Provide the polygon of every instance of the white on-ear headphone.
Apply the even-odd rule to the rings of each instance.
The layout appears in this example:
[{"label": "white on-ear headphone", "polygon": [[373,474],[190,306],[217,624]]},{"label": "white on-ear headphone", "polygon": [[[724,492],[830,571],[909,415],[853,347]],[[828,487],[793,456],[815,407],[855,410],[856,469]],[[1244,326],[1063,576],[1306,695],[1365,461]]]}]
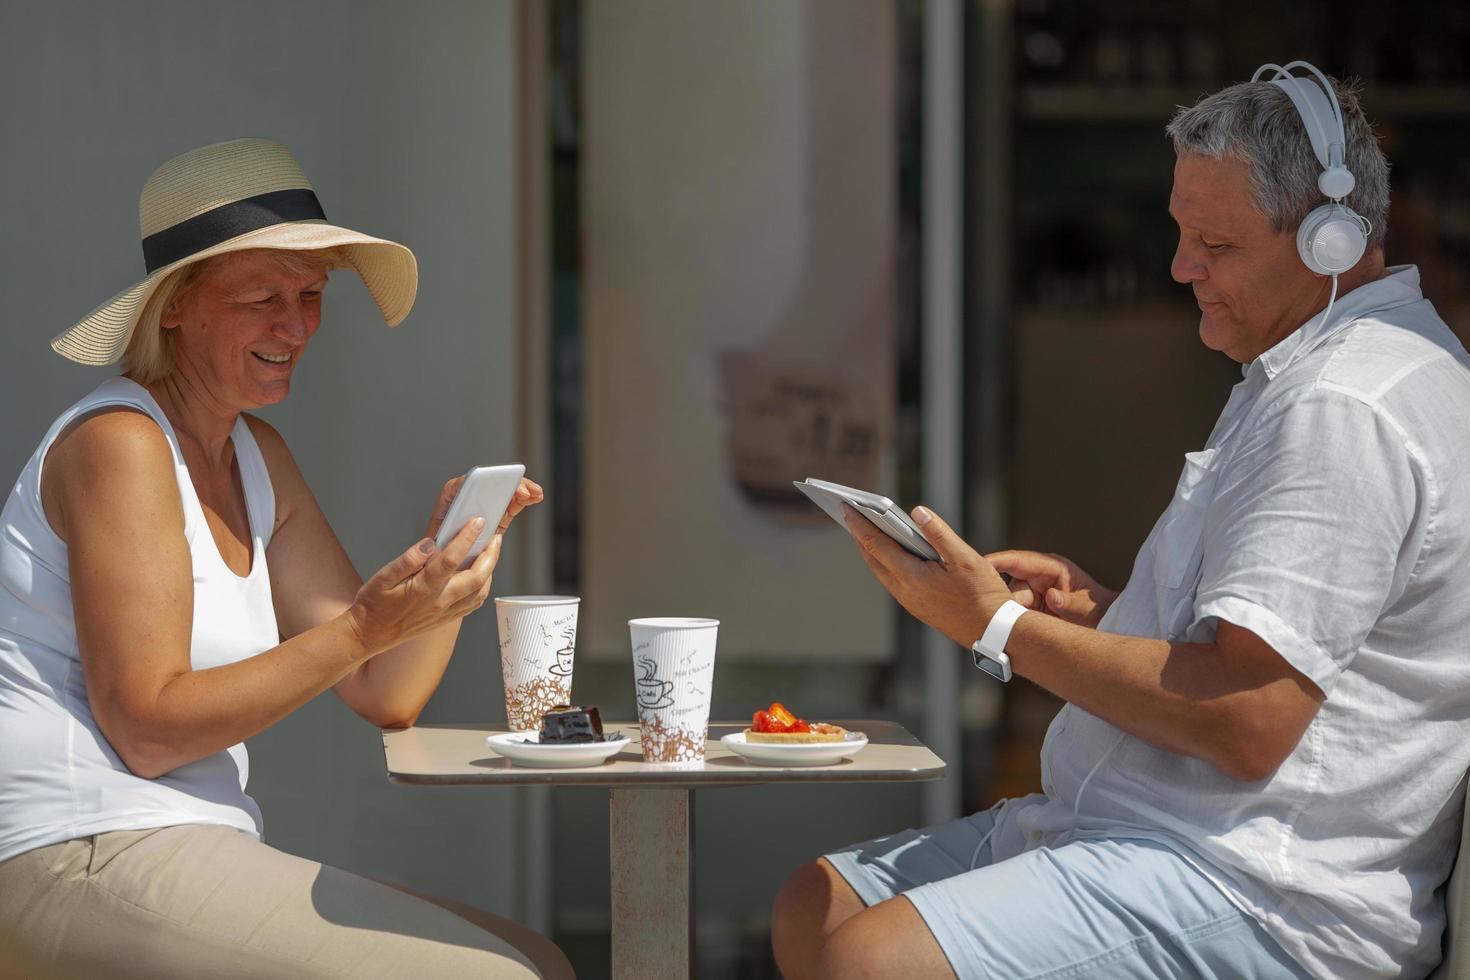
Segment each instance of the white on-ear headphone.
[{"label": "white on-ear headphone", "polygon": [[[1310,270],[1320,275],[1336,277],[1354,267],[1365,253],[1372,224],[1341,202],[1355,188],[1355,179],[1345,165],[1346,132],[1340,106],[1330,81],[1317,68],[1303,61],[1293,61],[1284,66],[1268,63],[1260,67],[1252,77],[1253,83],[1269,70],[1276,73],[1269,81],[1282,89],[1290,98],[1302,119],[1315,153],[1323,168],[1317,187],[1330,202],[1310,211],[1296,233],[1299,256]],[[1305,68],[1321,82],[1321,88],[1291,73],[1293,68]]]}]

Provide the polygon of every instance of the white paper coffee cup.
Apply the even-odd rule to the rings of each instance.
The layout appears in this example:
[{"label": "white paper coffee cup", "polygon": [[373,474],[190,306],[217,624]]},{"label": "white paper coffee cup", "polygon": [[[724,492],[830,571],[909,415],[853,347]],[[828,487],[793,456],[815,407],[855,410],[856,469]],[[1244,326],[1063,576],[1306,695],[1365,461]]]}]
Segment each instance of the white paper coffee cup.
[{"label": "white paper coffee cup", "polygon": [[711,701],[718,620],[687,618],[647,618],[629,620],[632,645],[635,693],[639,717],[644,762],[703,764]]},{"label": "white paper coffee cup", "polygon": [[538,730],[546,713],[557,705],[570,705],[579,598],[567,596],[514,596],[495,598],[507,721],[510,731]]}]

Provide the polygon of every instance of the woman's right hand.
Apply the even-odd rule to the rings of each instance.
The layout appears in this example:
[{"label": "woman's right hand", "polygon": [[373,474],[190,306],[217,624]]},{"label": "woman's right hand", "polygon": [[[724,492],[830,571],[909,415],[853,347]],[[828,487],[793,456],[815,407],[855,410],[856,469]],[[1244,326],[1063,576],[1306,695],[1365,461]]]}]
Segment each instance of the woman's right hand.
[{"label": "woman's right hand", "polygon": [[501,552],[502,534],[496,534],[468,568],[459,570],[485,522],[477,517],[458,532],[442,551],[436,551],[431,538],[421,540],[375,574],[359,590],[346,615],[369,655],[380,653],[412,637],[452,622],[479,608],[489,596],[493,573]]},{"label": "woman's right hand", "polygon": [[987,559],[997,570],[1011,575],[1012,598],[1027,608],[1051,614],[1065,621],[1094,628],[1118,594],[1101,585],[1074,563],[1060,555],[1030,551],[1009,550],[986,555]]}]

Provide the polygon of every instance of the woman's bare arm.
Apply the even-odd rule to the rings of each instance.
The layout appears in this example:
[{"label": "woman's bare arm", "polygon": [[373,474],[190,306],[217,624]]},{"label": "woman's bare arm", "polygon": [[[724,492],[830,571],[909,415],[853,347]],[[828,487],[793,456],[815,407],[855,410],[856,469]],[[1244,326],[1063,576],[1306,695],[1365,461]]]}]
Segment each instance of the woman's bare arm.
[{"label": "woman's bare arm", "polygon": [[444,553],[431,556],[413,546],[370,581],[352,604],[318,626],[244,661],[205,670],[192,670],[193,574],[171,448],[158,424],[139,412],[120,408],[91,415],[57,440],[44,464],[43,487],[48,519],[67,544],[77,636],[92,713],[105,736],[132,772],[149,779],[222,750],[263,730],[341,679],[371,657],[407,638],[456,620],[485,599],[495,556],[489,548],[469,571],[455,572],[472,539],[462,534]]},{"label": "woman's bare arm", "polygon": [[[277,521],[267,556],[278,623],[284,637],[293,637],[333,620],[353,601],[362,581],[321,510],[282,437],[262,420],[246,416],[271,472],[277,503]],[[360,663],[334,684],[334,692],[360,716],[379,727],[406,727],[413,724],[440,683],[458,637],[460,620],[453,620],[436,629],[411,638],[380,655]],[[524,479],[500,527],[501,533],[518,511],[542,499],[539,486]],[[433,538],[462,477],[445,484],[429,521],[426,536]]]}]

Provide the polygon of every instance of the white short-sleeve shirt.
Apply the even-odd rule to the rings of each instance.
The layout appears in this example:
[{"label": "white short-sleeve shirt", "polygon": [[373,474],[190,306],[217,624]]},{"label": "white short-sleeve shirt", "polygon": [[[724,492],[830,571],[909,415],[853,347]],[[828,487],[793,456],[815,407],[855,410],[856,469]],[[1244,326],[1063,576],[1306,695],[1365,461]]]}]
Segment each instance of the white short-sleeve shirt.
[{"label": "white short-sleeve shirt", "polygon": [[1455,860],[1470,755],[1470,357],[1420,292],[1417,268],[1404,265],[1340,298],[1325,325],[1317,316],[1246,367],[1203,451],[1189,453],[1173,499],[1139,552],[1128,584],[1099,626],[1109,632],[1192,642],[1211,642],[1221,618],[1256,633],[1320,688],[1327,698],[1292,754],[1273,775],[1256,783],[1237,782],[1208,763],[1151,746],[1070,704],[1052,722],[1042,753],[1044,793],[1012,803],[996,845],[1013,851],[1090,835],[1146,837],[1169,845],[1194,863],[1316,977],[1348,978],[1422,975],[1438,961],[1445,913],[1438,890]]}]

